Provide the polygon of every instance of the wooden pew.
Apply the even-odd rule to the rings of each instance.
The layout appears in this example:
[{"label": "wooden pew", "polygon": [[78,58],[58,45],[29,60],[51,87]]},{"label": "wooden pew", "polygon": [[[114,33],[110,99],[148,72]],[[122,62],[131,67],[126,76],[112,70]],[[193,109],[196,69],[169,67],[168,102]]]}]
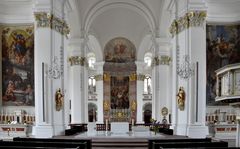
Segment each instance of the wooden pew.
[{"label": "wooden pew", "polygon": [[[25,146],[0,146],[0,148],[5,149],[58,149],[58,147],[39,147]],[[77,148],[63,148],[66,149],[79,149]]]},{"label": "wooden pew", "polygon": [[50,147],[57,148],[75,148],[84,149],[88,149],[87,146],[87,142],[48,142],[32,141],[0,141],[0,146],[9,147],[18,146],[23,148],[28,147],[33,147],[33,148],[37,147],[52,148]]},{"label": "wooden pew", "polygon": [[227,148],[228,147],[228,143],[226,142],[222,142],[223,141],[219,142],[160,142],[162,143],[158,142],[153,142],[152,147],[152,149],[160,149],[164,148],[162,149],[169,148],[199,148],[203,147],[212,148],[210,147],[218,148],[223,147]]},{"label": "wooden pew", "polygon": [[17,137],[13,138],[13,141],[21,141],[30,142],[28,141],[33,142],[63,142],[78,143],[85,143],[85,141],[87,145],[87,149],[91,149],[92,145],[92,143],[91,139],[59,139],[55,138],[57,139],[53,138],[32,138]]},{"label": "wooden pew", "polygon": [[184,138],[182,139],[149,139],[148,141],[148,145],[149,149],[152,149],[153,147],[153,143],[157,143],[172,142],[211,142],[211,139],[209,138]]}]

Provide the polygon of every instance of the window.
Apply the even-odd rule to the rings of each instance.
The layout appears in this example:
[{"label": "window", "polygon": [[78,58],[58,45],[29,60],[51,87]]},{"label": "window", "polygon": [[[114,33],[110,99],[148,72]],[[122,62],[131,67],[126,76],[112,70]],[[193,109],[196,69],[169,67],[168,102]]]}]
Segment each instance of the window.
[{"label": "window", "polygon": [[88,83],[88,87],[89,93],[95,93],[96,91],[96,81],[94,77],[95,76],[90,76],[92,77],[89,77]]},{"label": "window", "polygon": [[151,94],[152,92],[151,93],[152,88],[151,81],[151,77],[150,76],[146,76],[144,80],[144,93],[147,94]]},{"label": "window", "polygon": [[148,54],[147,52],[144,56],[144,61],[147,65],[149,68],[151,66],[152,60],[152,54],[148,52]]},{"label": "window", "polygon": [[88,56],[88,65],[90,69],[94,69],[94,64],[96,61],[95,54],[93,53],[89,53]]}]

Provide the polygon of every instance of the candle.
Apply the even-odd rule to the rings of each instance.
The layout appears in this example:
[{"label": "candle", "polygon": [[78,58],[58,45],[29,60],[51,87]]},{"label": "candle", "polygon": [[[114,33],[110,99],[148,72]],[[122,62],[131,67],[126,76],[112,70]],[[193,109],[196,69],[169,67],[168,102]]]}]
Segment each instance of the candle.
[{"label": "candle", "polygon": [[108,131],[108,119],[106,119],[106,131]]},{"label": "candle", "polygon": [[134,119],[132,119],[132,126],[134,126]]}]

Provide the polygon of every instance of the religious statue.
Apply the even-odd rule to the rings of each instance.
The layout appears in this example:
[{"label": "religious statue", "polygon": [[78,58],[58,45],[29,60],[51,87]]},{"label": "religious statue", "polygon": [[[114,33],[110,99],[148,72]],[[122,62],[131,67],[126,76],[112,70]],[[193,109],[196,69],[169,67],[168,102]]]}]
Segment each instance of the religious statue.
[{"label": "religious statue", "polygon": [[62,109],[63,103],[63,94],[61,92],[60,88],[56,91],[55,95],[56,109],[58,111],[60,111]]},{"label": "religious statue", "polygon": [[177,95],[177,101],[178,107],[182,112],[184,110],[185,100],[185,92],[183,88],[184,87],[180,87],[178,92]]}]

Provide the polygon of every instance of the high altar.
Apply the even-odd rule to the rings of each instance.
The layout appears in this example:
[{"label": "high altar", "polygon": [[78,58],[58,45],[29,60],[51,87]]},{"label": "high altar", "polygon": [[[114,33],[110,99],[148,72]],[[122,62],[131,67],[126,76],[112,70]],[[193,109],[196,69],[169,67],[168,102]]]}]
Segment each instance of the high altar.
[{"label": "high altar", "polygon": [[103,78],[104,84],[104,98],[103,102],[104,108],[104,121],[108,120],[111,122],[127,122],[131,123],[132,121],[136,121],[136,109],[137,105],[136,98],[136,83],[137,77],[136,73],[135,54],[136,49],[134,45],[128,40],[124,38],[115,38],[108,42],[106,46],[104,51],[105,55],[104,74]]}]

